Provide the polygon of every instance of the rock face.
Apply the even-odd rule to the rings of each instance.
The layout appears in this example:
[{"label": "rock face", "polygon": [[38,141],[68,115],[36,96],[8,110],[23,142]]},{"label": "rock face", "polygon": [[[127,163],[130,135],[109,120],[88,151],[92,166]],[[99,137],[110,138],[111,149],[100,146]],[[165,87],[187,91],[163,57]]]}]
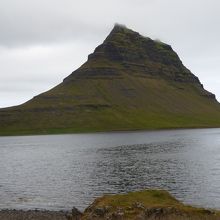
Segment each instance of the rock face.
[{"label": "rock face", "polygon": [[[199,79],[195,76],[185,67],[183,65],[177,54],[172,50],[171,46],[158,41],[153,41],[152,39],[148,38],[142,36],[138,33],[128,29],[124,26],[116,25],[103,43],[95,49],[94,53],[93,53],[88,56],[88,62],[92,63],[95,66],[97,62],[101,62],[106,61],[110,62],[117,63],[125,70],[123,71],[131,72],[135,69],[137,69],[138,73],[142,74],[156,78],[163,78],[170,79],[175,81],[184,82],[192,82],[200,84]],[[76,77],[109,76],[121,76],[120,72],[117,67],[105,67],[105,66],[97,68],[90,68],[85,67],[75,71],[68,77],[64,81],[74,80]]]},{"label": "rock face", "polygon": [[170,45],[142,36],[138,33],[120,25],[116,25],[102,44],[97,47],[93,53],[88,56],[88,60],[78,69],[64,79],[62,83],[50,90],[37,96],[22,105],[4,109],[0,109],[0,135],[16,134],[49,133],[62,133],[73,132],[123,130],[166,128],[207,127],[220,127],[220,104],[215,100],[215,95],[205,90],[197,77],[188,70],[182,63],[180,59]]}]

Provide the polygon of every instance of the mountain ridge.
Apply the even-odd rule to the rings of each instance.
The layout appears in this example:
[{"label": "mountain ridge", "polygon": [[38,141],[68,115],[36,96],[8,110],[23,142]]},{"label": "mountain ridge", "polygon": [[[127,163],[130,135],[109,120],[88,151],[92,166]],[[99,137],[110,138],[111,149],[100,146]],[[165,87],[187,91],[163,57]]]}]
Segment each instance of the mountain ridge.
[{"label": "mountain ridge", "polygon": [[8,108],[0,109],[0,135],[11,134],[50,133],[58,133],[123,130],[170,128],[220,127],[220,105],[213,94],[204,89],[198,78],[190,70],[185,67],[177,54],[170,45],[141,36],[139,33],[120,25],[115,25],[111,32],[103,42],[88,56],[88,60],[80,67],[69,75],[58,85],[52,89],[37,96],[22,105]]}]

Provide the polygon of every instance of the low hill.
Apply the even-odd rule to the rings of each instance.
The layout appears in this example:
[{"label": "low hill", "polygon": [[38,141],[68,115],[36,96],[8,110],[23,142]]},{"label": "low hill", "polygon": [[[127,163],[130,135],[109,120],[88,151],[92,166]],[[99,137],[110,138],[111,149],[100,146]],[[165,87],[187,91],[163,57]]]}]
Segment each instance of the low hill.
[{"label": "low hill", "polygon": [[197,77],[190,72],[182,63],[179,57],[173,50],[170,45],[141,36],[140,34],[120,25],[116,25],[103,43],[97,47],[93,53],[88,56],[88,60],[78,69],[64,79],[64,81],[54,88],[35,97],[22,105],[13,107],[0,109],[0,135],[23,134],[62,133],[79,132],[109,131],[116,130],[157,129],[172,128],[220,127],[220,105],[213,94],[205,90]]}]

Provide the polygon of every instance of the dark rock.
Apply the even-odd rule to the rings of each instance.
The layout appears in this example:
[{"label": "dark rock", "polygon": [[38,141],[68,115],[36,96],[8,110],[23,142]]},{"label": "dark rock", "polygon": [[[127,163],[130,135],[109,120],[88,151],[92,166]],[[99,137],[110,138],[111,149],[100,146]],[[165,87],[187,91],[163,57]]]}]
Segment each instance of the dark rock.
[{"label": "dark rock", "polygon": [[72,219],[70,220],[80,220],[82,216],[82,214],[77,208],[73,207],[71,214],[72,212]]},{"label": "dark rock", "polygon": [[206,209],[204,209],[203,212],[204,214],[211,215],[215,215],[216,214],[215,211]]},{"label": "dark rock", "polygon": [[107,210],[103,207],[96,207],[98,208],[94,209],[94,212],[97,216],[102,217],[106,214]]},{"label": "dark rock", "polygon": [[143,204],[139,202],[135,202],[136,203],[132,204],[132,207],[135,208],[139,209],[144,210],[145,208]]},{"label": "dark rock", "polygon": [[112,213],[111,218],[113,220],[113,219],[117,220],[121,220],[124,219],[124,215],[125,215],[124,211],[120,209],[118,209],[118,210]]}]

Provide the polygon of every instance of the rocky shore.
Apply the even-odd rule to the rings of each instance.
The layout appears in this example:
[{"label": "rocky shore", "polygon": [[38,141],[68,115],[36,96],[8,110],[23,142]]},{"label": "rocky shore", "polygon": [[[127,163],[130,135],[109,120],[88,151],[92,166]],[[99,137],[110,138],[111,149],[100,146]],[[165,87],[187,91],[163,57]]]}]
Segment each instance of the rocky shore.
[{"label": "rocky shore", "polygon": [[20,210],[1,210],[0,213],[0,220],[66,220],[69,218],[67,217],[71,215],[71,212],[56,211],[52,211],[44,210],[45,211],[37,210],[30,210],[26,211]]},{"label": "rocky shore", "polygon": [[15,210],[4,210],[0,211],[0,220],[154,220],[158,219],[163,220],[220,220],[220,211],[215,210],[211,210],[189,206],[183,204],[170,195],[168,192],[160,190],[143,190],[145,191],[133,192],[127,194],[113,195],[106,195],[100,198],[98,198],[82,213],[74,207],[70,212],[58,211],[49,211],[31,210],[27,211]]}]

